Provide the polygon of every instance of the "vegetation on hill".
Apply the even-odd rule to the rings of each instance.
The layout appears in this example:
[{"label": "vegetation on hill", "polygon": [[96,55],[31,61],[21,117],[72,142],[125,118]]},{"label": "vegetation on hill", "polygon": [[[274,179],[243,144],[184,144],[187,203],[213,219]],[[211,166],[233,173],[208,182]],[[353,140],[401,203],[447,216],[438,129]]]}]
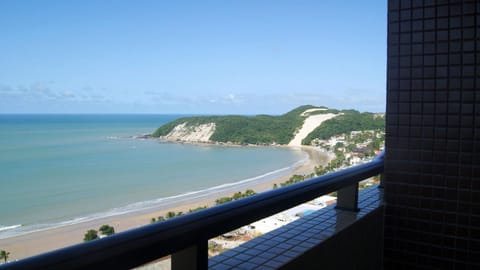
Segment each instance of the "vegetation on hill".
[{"label": "vegetation on hill", "polygon": [[310,145],[313,139],[320,139],[325,140],[333,136],[351,132],[352,131],[379,130],[384,130],[385,126],[385,121],[384,117],[377,114],[371,113],[361,113],[357,111],[353,110],[343,110],[345,111],[340,111],[342,114],[334,118],[328,120],[324,122],[307,136],[301,143],[305,145]]},{"label": "vegetation on hill", "polygon": [[[177,126],[185,123],[187,127],[192,127],[204,124],[215,123],[216,127],[214,132],[210,139],[211,141],[227,143],[244,144],[287,144],[293,139],[295,134],[302,126],[306,117],[310,115],[332,113],[340,115],[323,123],[318,127],[303,140],[301,144],[310,145],[312,140],[317,138],[322,139],[326,139],[332,136],[353,131],[371,130],[384,129],[384,118],[372,113],[363,113],[353,110],[339,110],[309,105],[303,105],[285,114],[278,116],[265,115],[247,116],[200,116],[179,118],[160,127],[151,136],[156,137],[166,136]],[[321,110],[312,110],[306,115],[302,115],[305,111],[311,109],[323,109]]]},{"label": "vegetation on hill", "polygon": [[166,136],[172,129],[178,125],[185,123],[189,126],[193,126],[210,123],[215,123],[216,127],[215,131],[209,140],[220,142],[230,142],[240,144],[288,144],[293,138],[295,133],[303,124],[305,117],[300,115],[307,109],[318,108],[310,105],[306,105],[297,108],[285,114],[278,116],[263,115],[249,116],[212,116],[190,117],[181,118],[166,124],[157,129],[152,135],[154,137]]}]

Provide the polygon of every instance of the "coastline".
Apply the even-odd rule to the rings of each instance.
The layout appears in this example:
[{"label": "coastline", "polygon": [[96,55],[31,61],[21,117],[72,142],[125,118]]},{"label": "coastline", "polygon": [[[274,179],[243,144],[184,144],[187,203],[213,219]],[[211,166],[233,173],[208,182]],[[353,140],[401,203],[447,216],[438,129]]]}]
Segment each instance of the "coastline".
[{"label": "coastline", "polygon": [[114,227],[116,232],[120,232],[146,225],[150,223],[151,218],[165,215],[169,211],[179,212],[181,211],[185,213],[189,210],[202,206],[214,206],[216,199],[226,196],[232,196],[232,194],[239,191],[243,192],[247,189],[252,189],[257,193],[269,190],[273,188],[273,184],[279,184],[286,181],[294,174],[310,174],[315,166],[327,164],[332,158],[331,154],[321,152],[314,148],[306,146],[300,147],[296,147],[286,146],[292,149],[296,149],[308,153],[308,158],[302,164],[298,164],[295,168],[273,178],[262,181],[253,180],[238,184],[234,184],[218,190],[212,189],[210,193],[206,193],[193,196],[183,196],[182,199],[169,202],[164,205],[150,209],[146,209],[128,213],[60,227],[42,230],[8,238],[0,239],[0,248],[11,253],[10,260],[15,260],[76,244],[81,243],[85,232],[90,229],[97,229],[104,224],[108,224]]}]

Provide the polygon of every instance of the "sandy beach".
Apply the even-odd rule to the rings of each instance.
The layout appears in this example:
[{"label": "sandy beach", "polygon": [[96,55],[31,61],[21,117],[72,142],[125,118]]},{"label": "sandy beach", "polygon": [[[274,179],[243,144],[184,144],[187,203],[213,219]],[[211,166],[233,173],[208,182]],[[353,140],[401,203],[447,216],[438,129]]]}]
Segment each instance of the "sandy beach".
[{"label": "sandy beach", "polygon": [[279,184],[289,179],[292,174],[308,174],[312,173],[315,166],[327,164],[332,157],[329,154],[320,152],[311,147],[296,147],[297,150],[307,152],[309,157],[303,164],[299,164],[293,171],[289,173],[270,180],[261,182],[255,181],[248,182],[222,189],[206,194],[188,197],[166,204],[154,209],[144,210],[95,220],[61,227],[34,232],[4,239],[0,239],[0,249],[10,252],[9,260],[12,261],[72,245],[82,243],[85,232],[90,229],[98,230],[101,225],[108,224],[114,227],[116,232],[120,232],[149,224],[152,218],[165,215],[168,211],[183,212],[202,206],[215,206],[215,199],[226,196],[230,196],[239,191],[243,192],[247,189],[252,189],[257,193],[272,189],[274,183]]}]

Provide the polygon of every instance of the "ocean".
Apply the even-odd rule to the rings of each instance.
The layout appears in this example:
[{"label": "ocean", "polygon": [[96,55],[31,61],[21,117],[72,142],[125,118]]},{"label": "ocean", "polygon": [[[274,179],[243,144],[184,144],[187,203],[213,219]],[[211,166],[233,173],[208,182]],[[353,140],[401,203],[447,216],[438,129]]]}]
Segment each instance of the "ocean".
[{"label": "ocean", "polygon": [[266,147],[230,147],[165,143],[152,139],[139,139],[134,136],[151,133],[159,126],[182,115],[0,115],[0,239],[30,232],[154,207],[168,200],[172,201],[238,184],[285,175],[306,159],[305,153],[284,148]]}]

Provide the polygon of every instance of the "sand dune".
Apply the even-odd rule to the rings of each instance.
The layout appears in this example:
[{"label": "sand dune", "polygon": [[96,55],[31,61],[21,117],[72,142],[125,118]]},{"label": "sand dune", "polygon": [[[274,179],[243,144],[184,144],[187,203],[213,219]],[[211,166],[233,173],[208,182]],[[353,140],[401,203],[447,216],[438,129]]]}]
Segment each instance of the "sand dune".
[{"label": "sand dune", "polygon": [[303,139],[323,122],[327,120],[331,119],[337,116],[339,114],[327,113],[329,114],[324,114],[312,115],[306,118],[303,125],[299,131],[288,145],[291,146],[300,146],[302,145],[302,141]]}]

